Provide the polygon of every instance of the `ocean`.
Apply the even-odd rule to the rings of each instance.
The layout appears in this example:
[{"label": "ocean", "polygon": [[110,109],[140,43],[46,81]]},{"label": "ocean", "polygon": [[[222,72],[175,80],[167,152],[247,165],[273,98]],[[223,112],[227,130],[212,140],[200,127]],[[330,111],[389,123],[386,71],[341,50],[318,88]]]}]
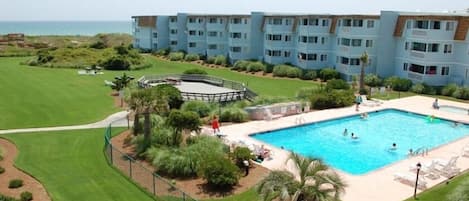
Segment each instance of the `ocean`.
[{"label": "ocean", "polygon": [[23,33],[27,35],[80,35],[91,36],[95,35],[99,33],[124,33],[131,34],[132,30],[132,25],[131,21],[0,21],[0,34],[15,33]]}]

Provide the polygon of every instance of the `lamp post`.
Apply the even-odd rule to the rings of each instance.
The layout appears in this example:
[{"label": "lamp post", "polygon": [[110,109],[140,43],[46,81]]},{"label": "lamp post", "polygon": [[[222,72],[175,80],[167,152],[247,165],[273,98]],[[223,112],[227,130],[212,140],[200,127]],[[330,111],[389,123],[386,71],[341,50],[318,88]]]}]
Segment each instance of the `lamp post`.
[{"label": "lamp post", "polygon": [[416,178],[414,192],[414,200],[418,199],[417,198],[416,196],[418,184],[419,174],[421,167],[422,166],[420,162],[416,164],[417,170],[416,174]]}]

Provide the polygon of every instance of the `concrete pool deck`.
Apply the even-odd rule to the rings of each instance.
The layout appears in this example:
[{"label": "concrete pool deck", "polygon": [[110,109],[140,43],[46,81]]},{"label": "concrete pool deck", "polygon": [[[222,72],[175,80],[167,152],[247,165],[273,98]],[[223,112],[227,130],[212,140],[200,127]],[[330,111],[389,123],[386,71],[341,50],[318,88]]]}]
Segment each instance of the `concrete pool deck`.
[{"label": "concrete pool deck", "polygon": [[[248,143],[263,144],[268,148],[273,150],[273,159],[262,162],[261,165],[272,170],[281,170],[290,169],[285,165],[289,152],[249,137],[250,134],[295,126],[300,119],[305,123],[309,123],[358,114],[360,113],[386,109],[397,109],[417,113],[424,115],[435,115],[436,117],[456,121],[469,123],[469,116],[441,111],[433,109],[432,105],[434,98],[419,96],[413,96],[384,102],[379,106],[371,107],[361,106],[359,112],[355,112],[355,106],[345,108],[322,110],[285,117],[270,121],[253,121],[245,123],[226,126],[221,127],[223,134],[227,135],[226,139],[233,142],[244,141]],[[348,185],[346,192],[342,197],[342,201],[398,201],[406,199],[413,195],[414,187],[394,180],[394,173],[403,173],[416,174],[409,171],[409,166],[414,166],[419,162],[423,163],[430,161],[435,158],[449,159],[452,155],[460,155],[463,147],[469,144],[469,135],[460,139],[433,149],[428,152],[428,155],[422,156],[414,156],[391,164],[382,168],[363,175],[353,175],[337,170],[336,171],[345,181]],[[457,167],[463,171],[469,169],[469,157],[459,157],[457,163]],[[469,104],[450,101],[440,99],[438,104],[469,108]],[[448,179],[444,177],[438,179],[432,180],[426,177],[427,189]]]}]

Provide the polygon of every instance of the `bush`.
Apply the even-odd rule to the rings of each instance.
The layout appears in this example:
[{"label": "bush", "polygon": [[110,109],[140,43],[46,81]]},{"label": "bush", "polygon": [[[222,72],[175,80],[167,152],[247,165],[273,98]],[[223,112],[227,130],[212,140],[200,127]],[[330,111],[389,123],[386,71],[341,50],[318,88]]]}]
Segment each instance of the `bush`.
[{"label": "bush", "polygon": [[49,62],[53,60],[54,58],[54,56],[47,50],[40,50],[39,52],[38,50],[37,57],[37,63],[40,64],[44,64]]},{"label": "bush", "polygon": [[458,85],[457,85],[453,83],[451,84],[447,84],[449,85],[444,86],[441,92],[442,95],[447,96],[452,96],[453,93],[458,89]]},{"label": "bush", "polygon": [[290,67],[292,68],[287,69],[287,77],[292,78],[299,78],[301,76],[302,72],[302,70],[298,68],[294,67]]},{"label": "bush", "polygon": [[247,121],[248,117],[248,116],[247,112],[242,109],[233,107],[229,108],[224,108],[221,113],[220,117],[220,121],[225,122],[243,122]]},{"label": "bush", "polygon": [[171,61],[179,61],[183,60],[184,56],[184,53],[182,52],[170,52],[168,56]]},{"label": "bush", "polygon": [[201,118],[206,117],[208,116],[211,110],[210,106],[208,103],[201,101],[190,101],[183,103],[181,107],[181,110],[186,111],[191,111],[197,113]]},{"label": "bush", "polygon": [[105,68],[103,69],[110,70],[129,70],[131,65],[130,63],[125,57],[121,56],[113,56],[104,61],[99,64]]},{"label": "bush", "polygon": [[171,53],[170,48],[162,48],[164,49],[159,49],[158,51],[151,53],[154,55],[166,56],[169,55],[170,51]]},{"label": "bush", "polygon": [[296,96],[297,99],[304,99],[302,100],[308,99],[313,95],[317,93],[318,89],[315,87],[309,87],[305,88],[301,88],[297,91]]},{"label": "bush", "polygon": [[253,102],[252,101],[252,105],[256,106],[257,105],[267,105],[277,103],[289,101],[289,99],[285,97],[280,97],[262,96],[257,96]]},{"label": "bush", "polygon": [[222,55],[219,55],[215,57],[215,59],[214,64],[224,66],[228,65],[227,64],[227,59],[226,57]]},{"label": "bush", "polygon": [[368,90],[365,88],[361,88],[363,89],[359,89],[359,94],[362,95],[368,95]]},{"label": "bush", "polygon": [[0,194],[0,201],[18,201],[18,200],[12,197],[10,197]]},{"label": "bush", "polygon": [[289,77],[291,78],[300,77],[302,72],[301,73],[301,69],[294,67],[286,65],[277,65],[273,67],[273,75],[279,77]]},{"label": "bush", "polygon": [[333,79],[328,81],[327,80],[326,88],[327,90],[338,89],[342,89],[346,90],[350,89],[350,85],[348,83],[341,79]]},{"label": "bush", "polygon": [[223,188],[232,186],[238,183],[239,177],[239,168],[232,163],[229,159],[223,158],[215,160],[210,160],[206,161],[206,164],[203,164],[202,171],[202,176],[207,182],[210,185]]},{"label": "bush", "polygon": [[243,161],[253,159],[253,154],[252,156],[251,151],[249,148],[245,147],[236,147],[234,151],[233,152],[232,156],[235,161],[236,161],[236,165],[241,168],[244,167]]},{"label": "bush", "polygon": [[89,47],[95,49],[103,49],[107,48],[106,44],[105,43],[101,41],[97,41],[97,42],[91,44]]},{"label": "bush", "polygon": [[317,78],[317,71],[315,70],[303,70],[302,75],[301,74],[300,79],[305,80],[313,80]]},{"label": "bush", "polygon": [[5,169],[4,168],[0,166],[0,174],[4,173],[5,171]]},{"label": "bush", "polygon": [[183,74],[196,74],[207,75],[208,73],[204,70],[196,68],[192,68],[194,69],[189,69],[184,71]]},{"label": "bush", "polygon": [[452,96],[455,98],[466,100],[469,100],[469,88],[465,87],[459,87],[453,94]]},{"label": "bush", "polygon": [[181,95],[180,91],[175,87],[173,85],[167,84],[160,84],[155,87],[151,89],[156,91],[154,92],[160,96],[165,96],[167,99],[168,104],[171,110],[172,109],[179,109],[183,102],[184,102]]},{"label": "bush", "polygon": [[21,193],[20,196],[20,200],[23,201],[29,201],[33,200],[33,196],[31,192],[25,191]]},{"label": "bush", "polygon": [[232,68],[232,70],[242,71],[246,71],[250,62],[245,60],[239,60],[235,62]]},{"label": "bush", "polygon": [[247,67],[247,71],[250,72],[255,72],[264,71],[265,67],[261,62],[250,62]]},{"label": "bush", "polygon": [[411,91],[415,93],[421,94],[425,94],[434,95],[436,94],[436,89],[424,83],[419,83],[417,84],[416,84],[411,87]]},{"label": "bush", "polygon": [[372,74],[367,74],[364,79],[364,83],[367,85],[371,87],[375,87],[382,86],[383,82],[383,80],[376,75]]},{"label": "bush", "polygon": [[320,76],[321,80],[325,82],[331,79],[339,79],[340,77],[340,76],[339,72],[331,68],[323,68],[325,69],[321,69],[319,73],[319,78]]},{"label": "bush", "polygon": [[200,56],[197,54],[186,54],[184,60],[187,61],[193,61],[200,60]]},{"label": "bush", "polygon": [[10,180],[9,183],[8,188],[19,188],[19,187],[23,186],[23,180],[19,179],[12,179],[14,180]]},{"label": "bush", "polygon": [[412,86],[412,81],[408,79],[396,77],[397,76],[393,76],[388,78],[385,80],[386,85],[391,86],[393,90],[398,91],[409,91]]},{"label": "bush", "polygon": [[265,68],[264,73],[272,73],[273,71],[274,65],[267,63],[265,63]]},{"label": "bush", "polygon": [[324,91],[320,91],[315,95],[310,98],[311,106],[316,109],[324,109],[333,108],[344,107],[348,106],[353,105],[354,100],[354,96],[353,91],[349,90],[333,90],[328,92]]},{"label": "bush", "polygon": [[212,57],[208,57],[206,61],[207,64],[214,64],[216,60],[216,57],[210,56]]}]

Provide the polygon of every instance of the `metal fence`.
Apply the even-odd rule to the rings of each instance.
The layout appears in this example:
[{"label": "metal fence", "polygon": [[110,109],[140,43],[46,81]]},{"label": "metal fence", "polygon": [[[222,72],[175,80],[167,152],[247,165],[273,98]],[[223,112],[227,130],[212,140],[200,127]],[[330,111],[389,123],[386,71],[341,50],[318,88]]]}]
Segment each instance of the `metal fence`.
[{"label": "metal fence", "polygon": [[112,145],[111,138],[111,134],[112,126],[111,124],[106,128],[104,137],[105,147],[105,155],[107,160],[109,164],[115,167],[121,171],[121,173],[131,179],[142,188],[144,189],[149,193],[155,196],[158,200],[179,201],[198,201],[192,198],[186,193],[179,189],[168,181],[155,173],[150,169],[150,165],[140,162],[136,160],[130,156],[120,151]]}]

